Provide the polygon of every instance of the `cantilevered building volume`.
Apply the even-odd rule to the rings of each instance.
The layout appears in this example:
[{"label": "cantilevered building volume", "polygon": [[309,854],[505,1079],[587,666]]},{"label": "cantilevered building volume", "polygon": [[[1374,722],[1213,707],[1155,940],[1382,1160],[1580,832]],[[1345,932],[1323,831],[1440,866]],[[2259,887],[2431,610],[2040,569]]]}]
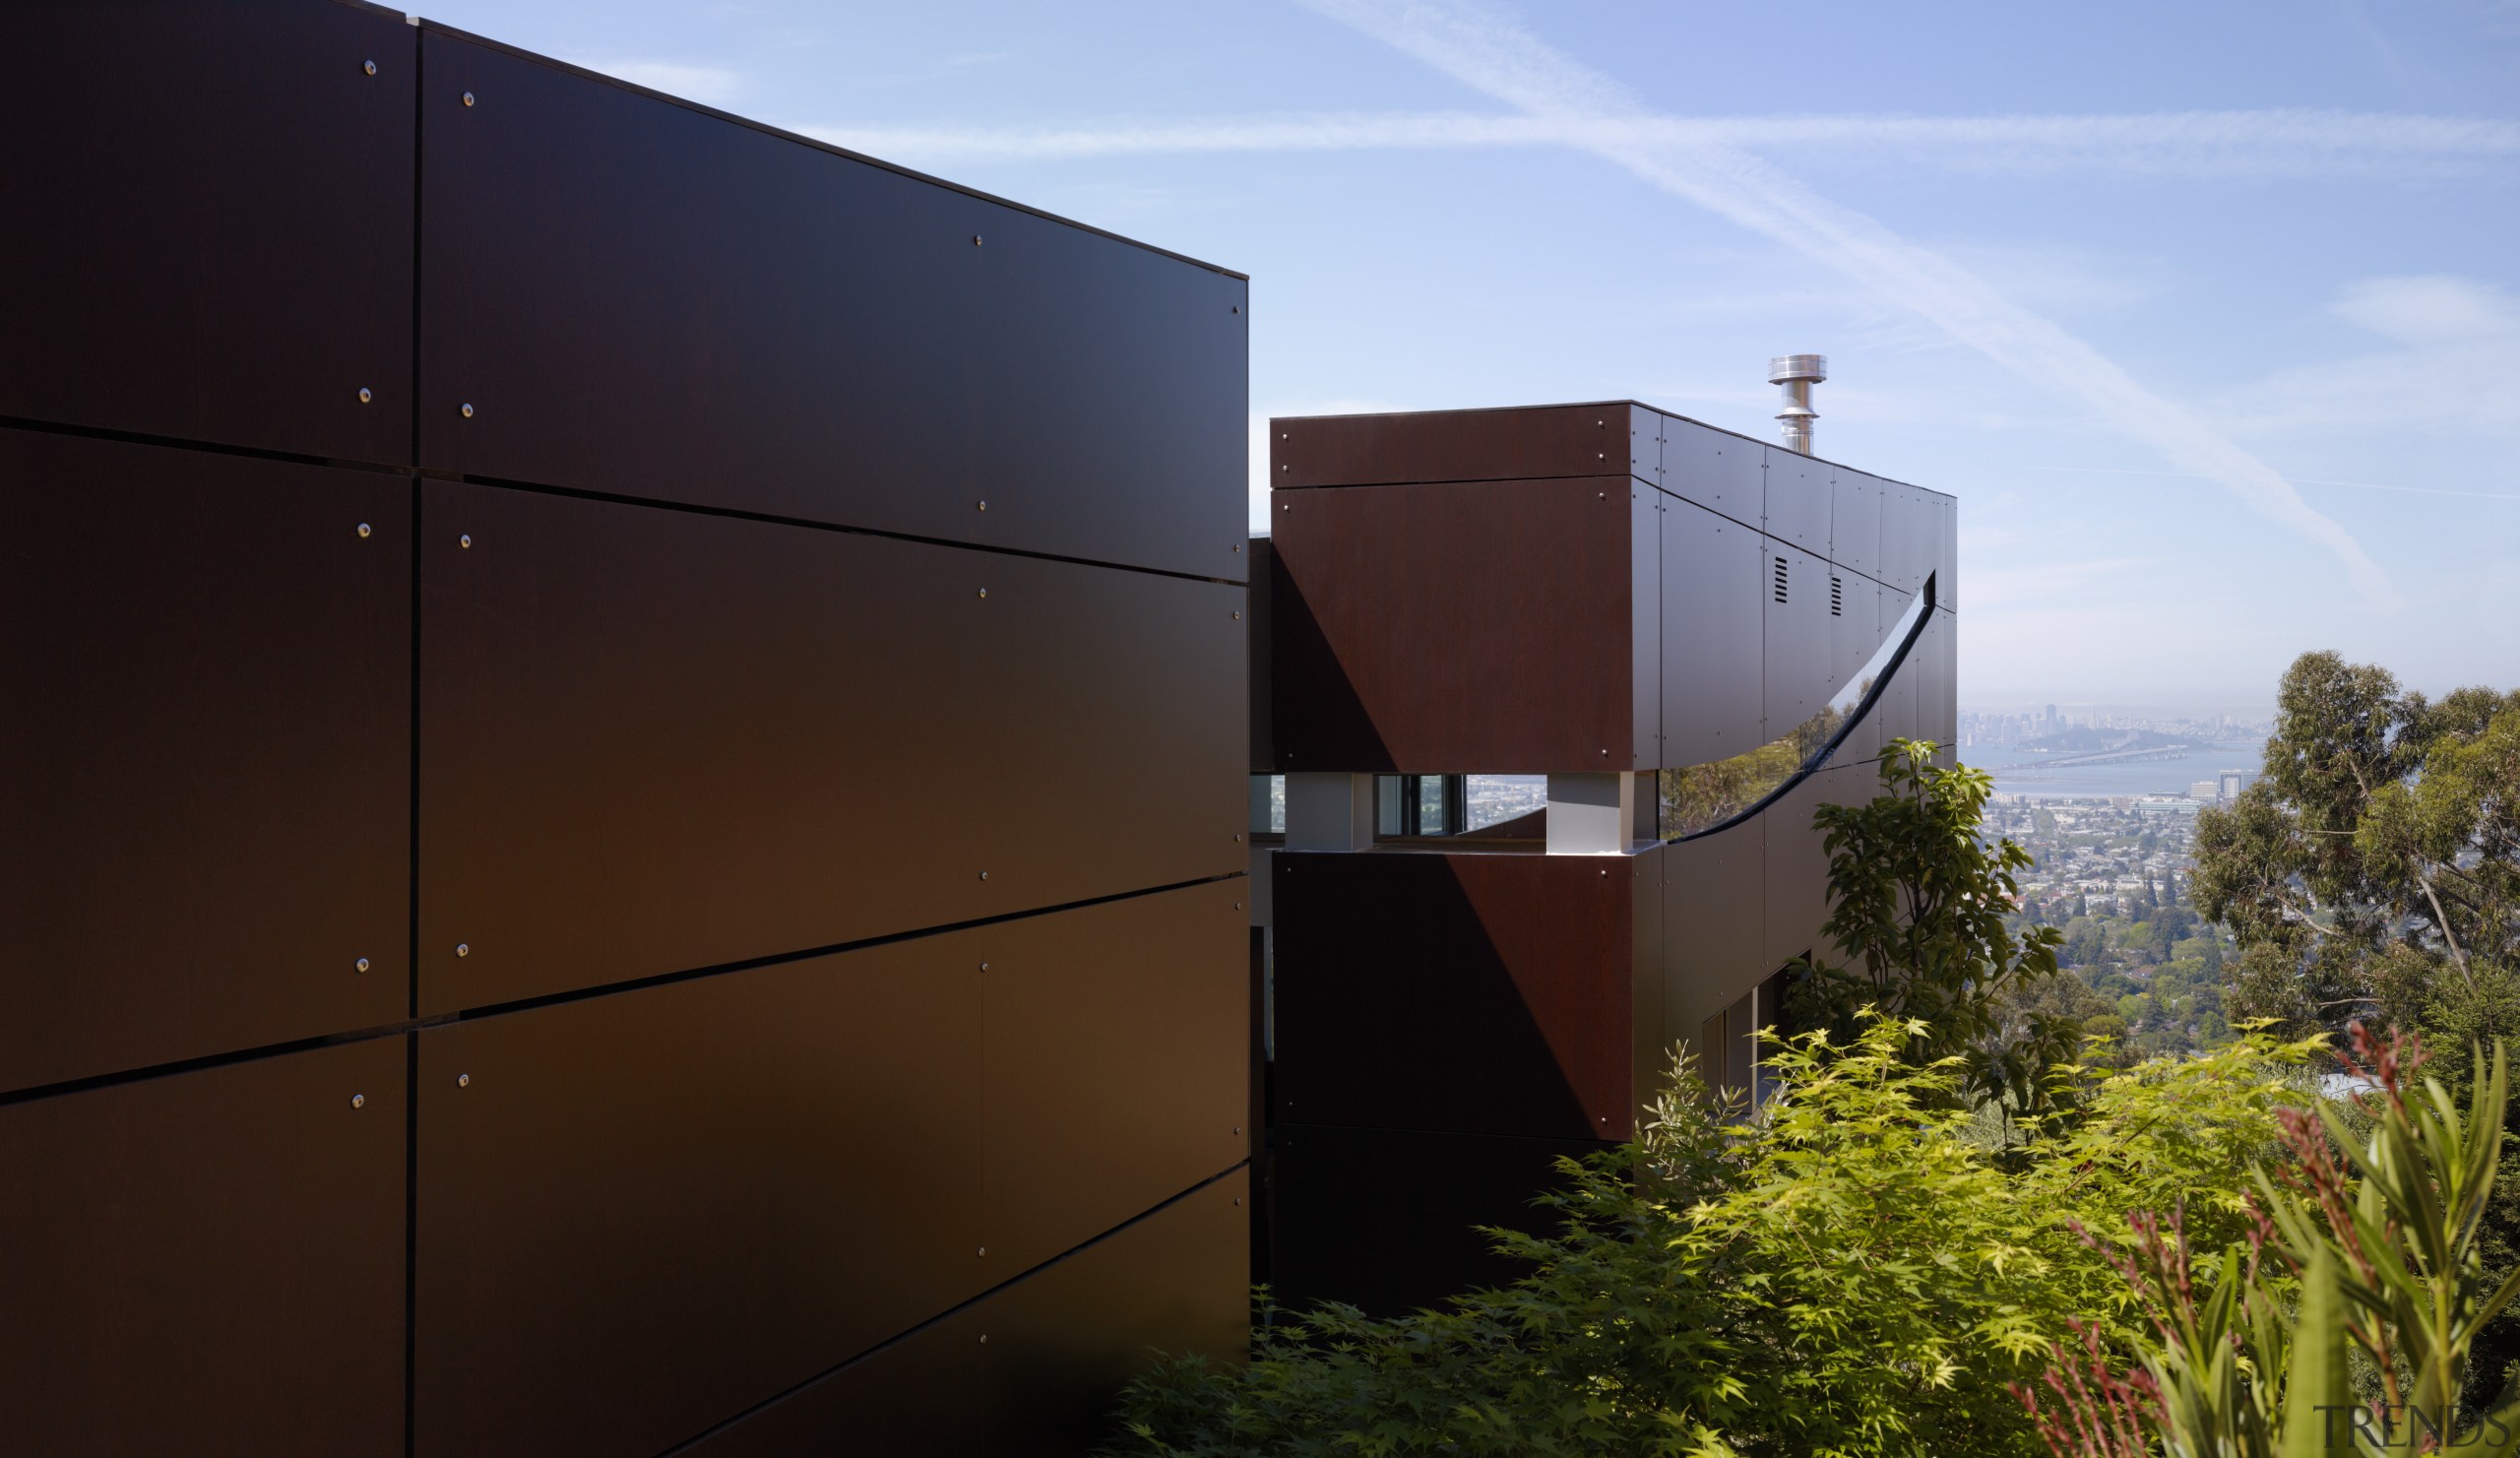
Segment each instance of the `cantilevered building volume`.
[{"label": "cantilevered building volume", "polygon": [[[1272,983],[1261,1036],[1270,1096],[1268,1193],[1256,1241],[1264,1273],[1289,1302],[1328,1297],[1393,1311],[1512,1271],[1489,1261],[1473,1223],[1521,1224],[1555,1156],[1628,1138],[1674,1043],[1697,1046],[1713,1081],[1746,1089],[1758,1079],[1753,1030],[1775,1024],[1783,966],[1814,948],[1825,914],[1826,861],[1813,807],[1870,797],[1879,748],[1891,737],[1954,739],[1955,500],[1623,401],[1617,404],[1273,420],[1267,575],[1255,573],[1254,775],[1283,776],[1283,821],[1256,816],[1254,952]],[[1464,833],[1465,776],[1545,775],[1545,810]],[[1788,356],[1785,375],[1806,444],[1813,356]]]}]

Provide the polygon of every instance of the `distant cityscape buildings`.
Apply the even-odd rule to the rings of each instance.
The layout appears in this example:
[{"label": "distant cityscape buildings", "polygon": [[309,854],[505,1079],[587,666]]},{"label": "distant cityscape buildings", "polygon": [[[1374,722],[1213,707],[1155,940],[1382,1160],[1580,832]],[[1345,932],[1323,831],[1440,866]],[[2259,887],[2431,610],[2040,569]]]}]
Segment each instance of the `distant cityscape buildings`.
[{"label": "distant cityscape buildings", "polygon": [[2128,734],[2149,733],[2206,744],[2263,737],[2272,732],[2271,722],[2226,714],[2195,716],[2161,716],[2095,710],[2063,713],[2052,703],[2036,712],[1962,711],[1959,718],[1960,748],[2065,748],[2042,745],[2039,741],[2078,730]]}]

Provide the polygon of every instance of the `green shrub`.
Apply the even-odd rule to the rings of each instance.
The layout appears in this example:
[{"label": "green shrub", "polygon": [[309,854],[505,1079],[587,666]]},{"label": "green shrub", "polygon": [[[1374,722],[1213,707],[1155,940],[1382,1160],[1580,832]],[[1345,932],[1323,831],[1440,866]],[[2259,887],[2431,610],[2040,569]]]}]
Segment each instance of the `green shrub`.
[{"label": "green shrub", "polygon": [[2087,1089],[2072,1119],[2030,1119],[1998,1160],[1960,1096],[1970,1073],[1958,1056],[1912,1065],[1918,1024],[1874,1015],[1846,1046],[1819,1032],[1772,1047],[1773,1066],[1791,1091],[1750,1120],[1714,1105],[1684,1065],[1634,1145],[1564,1169],[1557,1235],[1490,1234],[1531,1268],[1521,1281],[1402,1319],[1373,1319],[1340,1306],[1278,1319],[1258,1333],[1247,1367],[1177,1360],[1134,1383],[1125,1397],[1128,1454],[2041,1454],[2039,1433],[2010,1385],[2042,1373],[2070,1318],[2089,1318],[2111,1349],[2131,1352],[2149,1324],[2132,1290],[2076,1230],[2123,1229],[2133,1211],[2183,1208],[2195,1236],[2213,1248],[2244,1236],[2251,1168],[2275,1146],[2311,1044],[2281,1045],[2259,1031],[2192,1061],[2149,1063],[2110,1077],[2066,1067]]}]

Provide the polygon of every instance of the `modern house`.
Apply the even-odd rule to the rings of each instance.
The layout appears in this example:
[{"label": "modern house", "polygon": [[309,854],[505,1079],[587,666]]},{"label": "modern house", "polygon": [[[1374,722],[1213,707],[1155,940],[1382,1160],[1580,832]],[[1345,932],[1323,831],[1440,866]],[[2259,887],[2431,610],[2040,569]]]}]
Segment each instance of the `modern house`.
[{"label": "modern house", "polygon": [[[1555,1159],[1627,1139],[1675,1044],[1694,1046],[1712,1082],[1749,1090],[1758,1078],[1753,1032],[1776,1022],[1781,968],[1815,948],[1825,913],[1826,857],[1813,807],[1871,797],[1878,750],[1891,737],[1955,738],[1956,513],[1953,498],[1626,402],[1271,421],[1271,525],[1253,578],[1253,957],[1270,986],[1260,1026],[1269,1103],[1266,1195],[1255,1225],[1257,1267],[1287,1303],[1333,1298],[1391,1312],[1509,1275],[1472,1226],[1524,1224]],[[1470,792],[1489,775],[1544,779],[1544,806],[1480,825]],[[1779,360],[1789,434],[1809,445],[1811,355]]]},{"label": "modern house", "polygon": [[329,1458],[1078,1452],[1150,1349],[1239,1354],[1248,1312],[1245,694],[1246,280],[1234,274],[387,10],[332,0],[62,3],[0,11],[0,1452],[31,1455],[321,1454]]}]

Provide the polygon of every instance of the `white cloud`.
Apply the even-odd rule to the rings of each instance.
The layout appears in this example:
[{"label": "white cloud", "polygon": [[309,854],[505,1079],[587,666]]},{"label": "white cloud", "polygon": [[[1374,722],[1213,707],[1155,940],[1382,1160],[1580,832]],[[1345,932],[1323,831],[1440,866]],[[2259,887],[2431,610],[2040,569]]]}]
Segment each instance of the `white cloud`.
[{"label": "white cloud", "polygon": [[2332,432],[2352,429],[2449,430],[2478,435],[2520,435],[2520,301],[2490,285],[2451,276],[2374,278],[2349,285],[2331,307],[2336,315],[2402,347],[2318,364],[2283,368],[2231,394],[2226,407],[2242,429],[2257,433]]},{"label": "white cloud", "polygon": [[629,59],[596,60],[575,57],[575,63],[615,78],[691,100],[714,105],[739,98],[744,89],[740,74],[728,68],[667,61]]},{"label": "white cloud", "polygon": [[2370,279],[2349,286],[2331,308],[2342,318],[2376,333],[2412,345],[2452,343],[2483,338],[2507,338],[2520,332],[2520,305],[2496,288],[2455,276],[2429,275]]},{"label": "white cloud", "polygon": [[[2356,591],[2367,602],[2393,608],[2403,602],[2383,572],[2342,525],[2309,507],[2279,474],[2174,403],[2148,390],[2077,337],[2007,298],[1952,260],[1901,237],[1868,216],[1832,204],[1757,158],[1726,147],[1678,147],[1609,132],[1583,146],[1648,183],[1790,247],[1921,315],[2005,368],[2079,405],[2161,453],[2171,464],[2214,479],[2262,514],[2317,541],[2337,557]],[[1652,117],[1626,88],[1555,51],[1496,10],[1446,0],[1308,0],[1315,8],[1529,115],[1580,126]]]}]

